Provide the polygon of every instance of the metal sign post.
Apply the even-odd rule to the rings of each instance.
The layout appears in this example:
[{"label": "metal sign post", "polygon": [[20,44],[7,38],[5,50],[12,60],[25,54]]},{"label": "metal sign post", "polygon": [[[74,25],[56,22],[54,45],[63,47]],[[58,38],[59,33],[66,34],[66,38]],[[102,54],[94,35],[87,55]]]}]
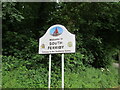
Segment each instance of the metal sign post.
[{"label": "metal sign post", "polygon": [[49,90],[50,90],[51,77],[51,54],[49,54],[49,75],[48,82],[48,86]]},{"label": "metal sign post", "polygon": [[[49,54],[49,71],[48,84],[48,90],[50,90],[51,78],[51,54]],[[62,54],[62,89],[64,89],[64,54]]]},{"label": "metal sign post", "polygon": [[62,90],[64,87],[64,54],[62,54]]}]

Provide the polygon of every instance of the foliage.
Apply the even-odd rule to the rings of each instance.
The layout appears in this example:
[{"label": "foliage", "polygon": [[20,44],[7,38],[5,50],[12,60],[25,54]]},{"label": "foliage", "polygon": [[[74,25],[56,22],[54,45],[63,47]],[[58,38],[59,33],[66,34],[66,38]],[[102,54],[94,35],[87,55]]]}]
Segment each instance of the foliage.
[{"label": "foliage", "polygon": [[[48,69],[41,64],[38,65],[40,66],[35,69],[34,68],[30,69],[29,69],[25,66],[24,65],[24,61],[11,56],[8,57],[4,56],[3,57],[3,88],[47,88],[48,82]],[[97,69],[89,67],[85,68],[82,70],[77,71],[78,68],[77,68],[73,71],[69,70],[69,68],[65,67],[65,88],[112,88],[114,86],[118,86],[118,74],[117,69],[113,68],[113,67]],[[51,88],[60,88],[61,86],[61,74],[59,68],[58,70],[58,66],[54,66],[55,68],[57,67],[57,69],[56,70],[52,70],[51,83]],[[10,61],[11,62],[6,62],[6,61]]]},{"label": "foliage", "polygon": [[[84,58],[80,57],[73,53],[73,57],[77,57],[78,61],[78,65],[80,61],[85,65],[92,65],[95,67],[106,67],[110,64],[113,53],[114,48],[119,48],[119,39],[118,41],[119,35],[119,26],[118,24],[114,24],[117,20],[120,14],[119,10],[119,3],[117,2],[115,3],[57,3],[59,4],[51,3],[36,3],[33,5],[34,3],[3,3],[3,28],[4,32],[3,37],[3,45],[4,43],[3,50],[3,54],[8,55],[14,55],[15,57],[19,57],[24,59],[26,60],[30,59],[32,55],[36,54],[38,49],[38,38],[44,34],[45,32],[49,27],[51,25],[58,23],[65,25],[70,32],[75,34],[77,38],[76,39],[76,49],[78,53],[84,55]],[[112,35],[110,35],[110,33],[114,32],[115,37],[114,39],[116,40],[110,39],[112,38],[108,39],[107,38]],[[24,21],[23,18],[18,18],[19,16],[24,17]],[[13,23],[9,22],[10,20],[14,21]],[[67,57],[71,57],[70,53]],[[58,56],[53,60],[55,61],[57,60],[54,60],[59,57]],[[43,19],[39,17],[41,17],[46,17]],[[39,12],[39,9],[43,11]],[[30,25],[27,25],[28,21]],[[44,10],[41,9],[44,7]],[[7,17],[11,17],[12,18],[7,18]],[[21,22],[16,22],[16,21],[20,21]],[[76,7],[73,6],[78,6]],[[96,8],[93,7],[98,7]],[[40,22],[37,21],[39,20]],[[12,39],[15,38],[14,40]]]},{"label": "foliage", "polygon": [[15,20],[20,22],[23,18],[24,20],[24,18],[19,11],[18,9],[17,11],[16,7],[15,9],[16,3],[10,3],[12,2],[8,3],[2,3],[2,8],[3,12],[2,16],[3,20],[5,20],[9,18],[10,22],[13,22]]},{"label": "foliage", "polygon": [[[77,52],[85,53],[86,57],[87,56],[85,61],[89,60],[89,64],[90,63],[94,66],[96,61],[97,62],[99,63],[94,67],[105,67],[109,65],[110,65],[112,54],[115,54],[113,53],[112,52],[113,48],[119,48],[120,44],[118,43],[120,42],[118,38],[120,38],[119,36],[120,32],[119,32],[118,28],[120,28],[117,24],[114,24],[114,23],[119,16],[120,15],[119,8],[120,3],[60,3],[55,7],[57,8],[51,15],[49,22],[50,24],[61,23],[66,26],[69,31],[75,34],[77,38],[76,37],[77,48]],[[116,38],[111,38],[112,36],[112,35]],[[83,52],[81,49],[81,48],[85,50]],[[97,8],[94,8],[95,7]],[[90,59],[87,59],[88,58]]]},{"label": "foliage", "polygon": [[[65,83],[65,87],[70,88],[90,88],[96,87],[96,88],[100,87],[101,88],[112,87],[118,85],[116,80],[118,77],[116,71],[112,70],[108,71],[101,71],[100,68],[107,68],[111,65],[114,58],[120,50],[120,18],[119,20],[120,14],[120,2],[106,3],[108,2],[102,3],[98,3],[100,2],[95,3],[89,2],[86,3],[82,2],[66,3],[68,2],[56,3],[52,3],[48,2],[44,3],[43,2],[39,3],[32,2],[30,3],[20,2],[22,3],[14,2],[15,3],[9,2],[11,3],[4,2],[2,5],[2,13],[3,23],[2,27],[3,31],[3,40],[2,38],[3,46],[3,87],[27,87],[35,88],[39,87],[47,87],[47,81],[48,59],[48,55],[38,55],[38,47],[39,38],[44,35],[47,29],[52,25],[57,24],[61,24],[65,26],[70,32],[76,35],[76,54],[65,54],[65,79],[66,77]],[[52,55],[52,80],[51,87],[61,87],[61,73],[60,75],[61,69],[61,53],[56,55]]]},{"label": "foliage", "polygon": [[99,69],[90,68],[86,68],[85,70],[78,73],[74,73],[68,72],[65,73],[65,87],[68,88],[109,88],[114,86],[118,86],[118,74],[117,70],[113,69],[109,68],[111,69],[107,69],[101,68],[101,70]]},{"label": "foliage", "polygon": [[[16,88],[20,87],[18,88],[25,88],[23,87],[30,88],[35,88],[39,87],[43,88],[44,87],[48,87],[43,85],[45,85],[45,83],[47,83],[47,74],[44,73],[47,73],[47,68],[46,68],[41,64],[39,64],[40,69],[36,68],[38,69],[31,69],[27,67],[28,63],[26,60],[26,62],[21,59],[20,59],[10,56],[9,57],[5,56],[1,57],[3,58],[3,78],[4,76],[3,81],[3,87],[8,88],[12,87]],[[27,65],[25,65],[26,63]]]}]

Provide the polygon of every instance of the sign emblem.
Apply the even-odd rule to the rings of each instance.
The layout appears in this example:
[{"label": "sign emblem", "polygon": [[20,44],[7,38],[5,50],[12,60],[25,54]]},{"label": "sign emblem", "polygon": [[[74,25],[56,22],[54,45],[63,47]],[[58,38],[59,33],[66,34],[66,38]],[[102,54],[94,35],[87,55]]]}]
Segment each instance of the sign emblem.
[{"label": "sign emblem", "polygon": [[45,48],[45,45],[43,44],[42,43],[41,48]]},{"label": "sign emblem", "polygon": [[72,47],[72,42],[68,42],[68,47]]},{"label": "sign emblem", "polygon": [[63,29],[60,27],[55,27],[50,30],[50,34],[53,36],[58,36],[62,34],[63,33]]}]

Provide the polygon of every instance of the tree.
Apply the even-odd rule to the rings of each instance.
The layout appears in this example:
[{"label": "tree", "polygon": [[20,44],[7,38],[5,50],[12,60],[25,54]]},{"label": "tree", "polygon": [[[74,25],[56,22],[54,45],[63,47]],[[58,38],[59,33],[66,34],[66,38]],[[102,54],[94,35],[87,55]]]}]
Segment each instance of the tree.
[{"label": "tree", "polygon": [[[113,55],[116,51],[120,49],[120,40],[119,42],[120,34],[120,18],[119,20],[120,14],[120,4],[119,2],[109,3],[94,3],[90,2],[86,3],[82,2],[68,3],[39,3],[35,3],[31,2],[33,3],[3,3],[3,34],[4,32],[3,39],[3,44],[4,44],[3,48],[4,52],[3,52],[6,56],[5,52],[10,52],[7,55],[14,55],[15,52],[22,52],[21,57],[28,60],[32,55],[37,53],[38,42],[38,38],[42,36],[51,25],[57,24],[61,24],[65,26],[70,32],[75,34],[76,35],[76,39],[77,45],[76,44],[77,53],[74,55],[68,54],[69,58],[65,57],[71,60],[71,62],[75,64],[74,61],[77,60],[85,65],[91,65],[95,67],[105,67],[111,63],[111,59]],[[23,55],[28,52],[29,51],[30,51],[29,58],[27,56]],[[60,56],[58,55],[57,55],[54,61]],[[15,39],[10,41],[10,37]],[[21,51],[22,48],[26,50]],[[8,48],[8,44],[9,42],[9,46]],[[76,57],[76,59],[74,58],[72,57]],[[34,48],[35,50],[31,49]],[[17,42],[17,44],[14,43]],[[43,58],[46,59],[46,57]]]}]

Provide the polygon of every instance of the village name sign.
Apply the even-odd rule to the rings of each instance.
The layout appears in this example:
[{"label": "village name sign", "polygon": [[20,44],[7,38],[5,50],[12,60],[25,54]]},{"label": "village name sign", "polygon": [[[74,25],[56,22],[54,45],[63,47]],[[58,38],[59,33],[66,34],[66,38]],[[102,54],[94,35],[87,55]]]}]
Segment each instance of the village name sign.
[{"label": "village name sign", "polygon": [[57,24],[58,25],[54,25],[50,27],[47,31],[39,40],[39,54],[49,54],[49,74],[48,83],[48,87],[50,90],[50,86],[51,80],[50,81],[51,75],[51,54],[63,53],[62,54],[62,88],[64,88],[64,53],[75,53],[75,44],[76,46],[75,39],[75,35],[70,33],[63,25]]},{"label": "village name sign", "polygon": [[64,26],[57,24],[59,25],[54,25],[50,27],[47,31],[44,36],[39,39],[39,54],[48,54],[63,53],[75,53],[75,35],[70,33]]}]

